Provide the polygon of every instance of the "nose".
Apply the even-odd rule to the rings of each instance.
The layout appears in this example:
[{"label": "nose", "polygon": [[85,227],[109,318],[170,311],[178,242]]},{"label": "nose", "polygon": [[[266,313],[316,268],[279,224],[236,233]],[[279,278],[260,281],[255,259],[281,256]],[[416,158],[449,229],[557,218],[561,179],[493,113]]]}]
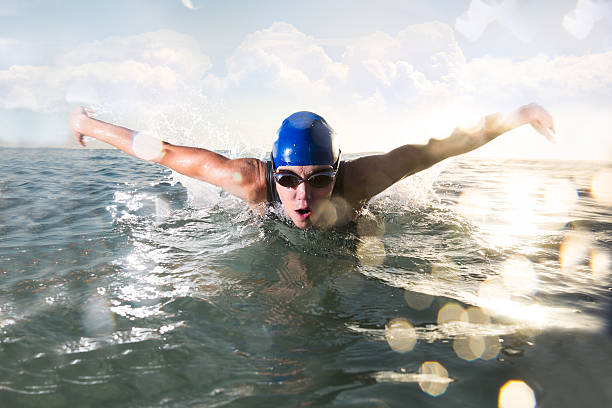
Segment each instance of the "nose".
[{"label": "nose", "polygon": [[299,199],[310,199],[311,191],[309,184],[306,182],[301,182],[296,188],[296,198]]}]

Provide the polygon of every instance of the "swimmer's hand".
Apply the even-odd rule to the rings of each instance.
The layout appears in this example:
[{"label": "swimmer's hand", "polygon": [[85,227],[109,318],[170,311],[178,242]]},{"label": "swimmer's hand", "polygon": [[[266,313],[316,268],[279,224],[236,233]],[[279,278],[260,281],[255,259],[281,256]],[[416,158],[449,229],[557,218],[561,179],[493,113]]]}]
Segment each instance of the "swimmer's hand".
[{"label": "swimmer's hand", "polygon": [[69,120],[70,126],[75,137],[80,145],[84,147],[86,146],[85,139],[84,141],[85,133],[84,125],[83,123],[84,119],[88,119],[93,112],[92,111],[81,106],[75,109],[71,114]]},{"label": "swimmer's hand", "polygon": [[519,108],[515,113],[516,120],[521,124],[529,124],[537,131],[545,137],[551,142],[555,142],[554,136],[556,133],[552,117],[549,112],[539,105],[532,102],[531,104],[525,105]]}]

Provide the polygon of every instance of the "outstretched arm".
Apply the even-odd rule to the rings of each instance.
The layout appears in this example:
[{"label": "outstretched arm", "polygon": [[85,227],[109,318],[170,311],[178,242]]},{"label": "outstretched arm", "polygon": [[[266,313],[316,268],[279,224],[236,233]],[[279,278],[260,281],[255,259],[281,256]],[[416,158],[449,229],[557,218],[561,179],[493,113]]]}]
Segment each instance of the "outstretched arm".
[{"label": "outstretched arm", "polygon": [[215,152],[201,148],[173,145],[127,128],[101,121],[90,117],[82,106],[71,113],[70,122],[71,128],[80,145],[85,146],[84,136],[89,136],[109,144],[132,156],[163,165],[182,174],[219,186],[230,193],[249,202],[250,206],[266,200],[265,166],[261,161],[253,158],[236,159],[232,160]]},{"label": "outstretched arm", "polygon": [[554,126],[551,115],[543,108],[535,103],[523,106],[509,114],[496,113],[483,117],[478,125],[471,128],[456,128],[446,139],[432,139],[425,145],[404,145],[385,154],[363,157],[348,163],[346,171],[345,196],[353,203],[364,202],[406,176],[410,175],[425,169],[445,159],[475,150],[501,135],[522,125],[529,124],[548,139],[553,141]]}]

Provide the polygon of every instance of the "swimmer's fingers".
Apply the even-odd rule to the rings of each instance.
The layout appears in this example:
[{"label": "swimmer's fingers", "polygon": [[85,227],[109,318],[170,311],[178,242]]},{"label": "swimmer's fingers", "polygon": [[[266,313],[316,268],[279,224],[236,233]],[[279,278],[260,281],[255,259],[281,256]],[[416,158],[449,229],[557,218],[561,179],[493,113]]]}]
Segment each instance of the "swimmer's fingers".
[{"label": "swimmer's fingers", "polygon": [[84,135],[82,131],[82,125],[81,120],[85,117],[89,117],[87,110],[82,106],[77,108],[71,113],[70,120],[70,125],[74,135],[78,143],[85,148],[86,144],[84,139]]},{"label": "swimmer's fingers", "polygon": [[554,134],[556,133],[552,117],[548,111],[539,105],[534,103],[522,107],[518,109],[518,114],[521,121],[531,124],[534,128],[537,131],[549,140],[549,141],[554,142]]},{"label": "swimmer's fingers", "polygon": [[78,142],[81,146],[86,147],[86,144],[84,139],[84,135],[77,132],[74,132],[76,138]]},{"label": "swimmer's fingers", "polygon": [[554,129],[554,125],[548,127],[544,126],[540,123],[538,123],[532,122],[531,124],[534,128],[537,131],[544,136],[548,140],[552,143],[555,143],[555,139],[554,136],[555,132]]},{"label": "swimmer's fingers", "polygon": [[556,134],[555,130],[554,123],[550,114],[543,108],[539,107],[540,111],[532,121],[531,123],[534,128],[541,134],[545,136],[550,142],[554,143],[555,141],[554,135]]}]

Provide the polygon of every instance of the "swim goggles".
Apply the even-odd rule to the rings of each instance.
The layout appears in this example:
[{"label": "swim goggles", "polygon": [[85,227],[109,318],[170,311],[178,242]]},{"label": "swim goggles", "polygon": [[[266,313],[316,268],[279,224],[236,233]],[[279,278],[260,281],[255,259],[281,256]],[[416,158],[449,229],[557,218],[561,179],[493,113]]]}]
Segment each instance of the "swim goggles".
[{"label": "swim goggles", "polygon": [[307,182],[311,187],[318,188],[325,188],[332,184],[333,181],[339,168],[341,151],[339,149],[337,160],[333,165],[331,170],[327,170],[315,173],[310,176],[306,179],[301,178],[296,174],[288,170],[283,170],[277,171],[275,165],[273,153],[270,153],[270,157],[272,164],[276,181],[283,187],[295,189],[301,182]]},{"label": "swim goggles", "polygon": [[281,170],[274,173],[274,177],[279,184],[284,187],[294,189],[298,187],[301,182],[307,182],[312,188],[324,188],[330,186],[335,178],[336,172],[330,170],[314,173],[305,179],[290,171],[286,170]]}]

